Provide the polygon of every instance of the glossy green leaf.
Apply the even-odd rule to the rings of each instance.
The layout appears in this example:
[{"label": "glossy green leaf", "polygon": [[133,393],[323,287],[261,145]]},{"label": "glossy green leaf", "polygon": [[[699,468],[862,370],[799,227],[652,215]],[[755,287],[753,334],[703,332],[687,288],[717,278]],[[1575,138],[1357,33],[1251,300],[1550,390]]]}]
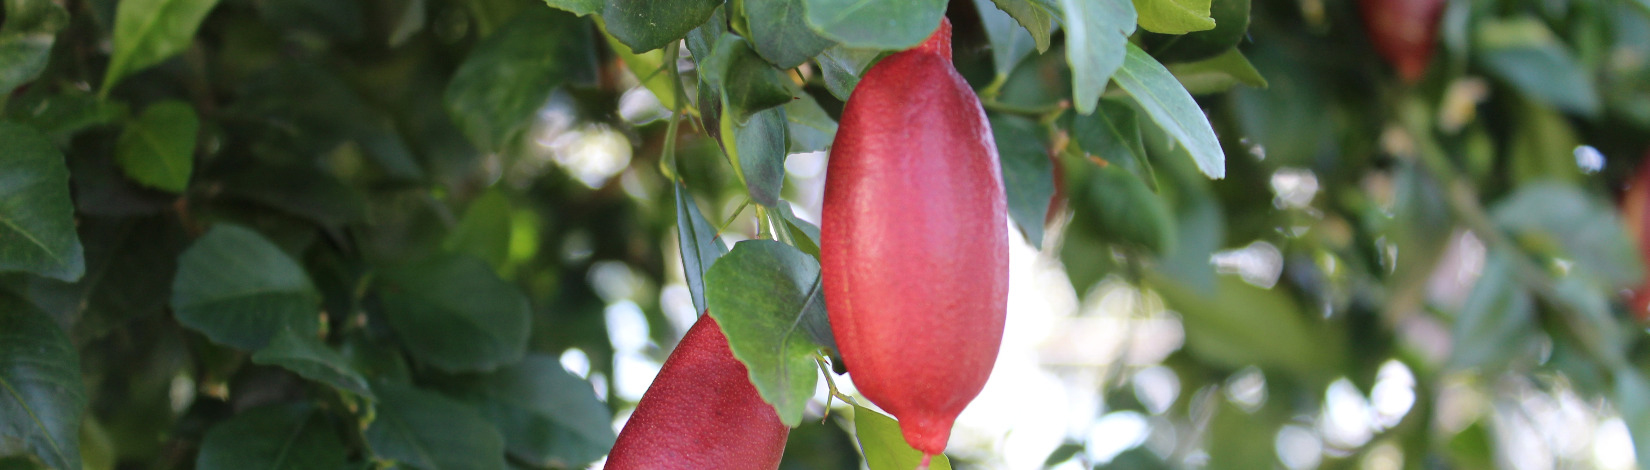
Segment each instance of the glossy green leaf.
[{"label": "glossy green leaf", "polygon": [[100,89],[100,96],[106,96],[120,80],[133,73],[157,64],[188,48],[202,20],[217,5],[217,0],[124,0],[119,3],[115,18],[112,39],[113,52]]},{"label": "glossy green leaf", "polygon": [[644,52],[660,48],[671,42],[681,39],[691,30],[703,24],[721,4],[721,0],[611,0],[606,3],[601,14],[608,32],[635,51]]},{"label": "glossy green leaf", "polygon": [[202,470],[230,470],[254,468],[272,470],[302,470],[343,468],[347,455],[344,443],[325,414],[306,404],[268,405],[245,411],[212,427],[201,441],[195,468]]},{"label": "glossy green leaf", "polygon": [[801,92],[797,98],[784,105],[789,140],[787,153],[794,154],[827,150],[833,142],[838,125],[826,112],[812,96]]},{"label": "glossy green leaf", "polygon": [[1233,369],[1254,365],[1270,370],[1279,370],[1304,380],[1325,382],[1342,364],[1344,353],[1340,344],[1330,336],[1281,291],[1265,289],[1248,284],[1234,276],[1222,276],[1214,292],[1193,291],[1177,281],[1153,275],[1149,283],[1164,299],[1170,308],[1182,315],[1188,350],[1201,360]]},{"label": "glossy green leaf", "polygon": [[592,36],[587,22],[567,13],[547,8],[536,7],[526,9],[476,46],[459,67],[446,87],[444,99],[448,111],[467,137],[481,149],[493,152],[507,152],[515,150],[534,115],[545,103],[554,89],[569,81],[584,81],[594,76],[596,54],[587,39]]},{"label": "glossy green leaf", "polygon": [[0,97],[6,96],[19,86],[34,80],[46,67],[58,31],[69,23],[69,14],[61,5],[51,0],[7,0],[3,3],[6,14],[4,25],[0,25],[0,63],[7,64],[0,68]]},{"label": "glossy green leaf", "polygon": [[182,192],[188,185],[193,168],[195,144],[200,125],[193,108],[187,103],[179,101],[164,101],[150,106],[124,129],[116,144],[116,160],[128,176],[143,185],[176,193]]},{"label": "glossy green leaf", "polygon": [[698,206],[685,186],[678,182],[675,187],[675,196],[678,238],[686,281],[696,312],[704,312],[708,306],[705,299],[705,287],[704,280],[706,273],[713,263],[728,251],[715,228],[701,213]]},{"label": "glossy green leaf", "polygon": [[707,295],[710,313],[725,333],[733,353],[747,368],[752,382],[765,400],[774,406],[781,421],[790,426],[799,425],[806,405],[813,395],[819,374],[814,354],[822,348],[832,344],[821,286],[819,264],[815,259],[788,245],[768,240],[750,240],[739,243],[710,269],[706,276]]},{"label": "glossy green leaf", "polygon": [[279,332],[289,327],[300,333],[313,334],[317,329],[319,295],[302,267],[295,260],[257,232],[231,224],[218,224],[197,240],[181,255],[177,274],[172,285],[171,307],[179,322],[216,342],[247,351],[260,349]]},{"label": "glossy green leaf", "polygon": [[21,300],[0,292],[0,392],[0,438],[0,455],[31,454],[50,467],[61,470],[82,468],[79,438],[82,416],[88,404],[79,356],[62,329],[47,315]]},{"label": "glossy green leaf", "polygon": [[1580,275],[1606,289],[1624,288],[1635,285],[1644,278],[1643,267],[1637,262],[1636,251],[1610,205],[1594,198],[1572,186],[1554,183],[1540,182],[1522,185],[1491,208],[1491,215],[1502,227],[1514,233],[1522,245],[1574,262],[1573,275]]},{"label": "glossy green leaf", "polygon": [[1212,58],[1201,61],[1168,65],[1168,69],[1190,94],[1201,95],[1225,92],[1239,85],[1244,85],[1252,88],[1267,89],[1268,83],[1238,49],[1234,48]]},{"label": "glossy green leaf", "polygon": [[808,26],[826,38],[852,48],[905,49],[915,46],[927,38],[936,30],[945,11],[946,4],[944,0],[872,1],[859,0],[804,0]]},{"label": "glossy green leaf", "polygon": [[719,120],[720,138],[730,161],[734,166],[736,174],[742,179],[752,199],[759,204],[771,207],[778,203],[785,173],[784,165],[788,144],[787,124],[784,107],[775,107],[755,114],[744,124],[738,123],[725,112]]},{"label": "glossy green leaf", "polygon": [[803,0],[763,0],[742,3],[749,26],[751,45],[760,56],[779,69],[795,68],[834,44],[834,42],[818,35],[807,28]]},{"label": "glossy green leaf", "polygon": [[[865,407],[855,404],[853,416],[856,437],[864,454],[865,463],[870,470],[905,470],[917,468],[923,457],[922,452],[911,447],[906,442],[897,421],[889,417]],[[947,457],[943,454],[931,456],[929,470],[950,470],[951,466]]]},{"label": "glossy green leaf", "polygon": [[[1035,49],[1047,49],[1047,35],[1038,43],[1029,32],[1008,13],[1000,9],[991,0],[974,0],[975,8],[979,12],[987,38],[990,42],[992,59],[995,73],[999,80],[1005,80],[1018,64]],[[1038,12],[1046,25],[1049,17],[1047,12],[1025,0],[1008,0],[1007,3]]]},{"label": "glossy green leaf", "polygon": [[267,345],[253,354],[251,360],[255,363],[283,367],[307,379],[326,384],[362,397],[373,398],[365,377],[353,368],[348,359],[324,343],[314,335],[286,329],[274,336]]},{"label": "glossy green leaf", "polygon": [[827,90],[838,99],[846,101],[862,75],[880,54],[881,50],[873,48],[850,48],[839,45],[824,50],[817,58]]},{"label": "glossy green leaf", "polygon": [[495,425],[503,434],[506,450],[511,456],[539,467],[582,468],[606,454],[615,442],[611,416],[606,405],[598,399],[590,383],[565,370],[555,356],[532,354],[519,363],[480,377],[464,380],[455,394],[478,406],[481,415]]},{"label": "glossy green leaf", "polygon": [[1196,102],[1167,69],[1136,46],[1129,44],[1126,60],[1113,78],[1123,90],[1129,93],[1152,120],[1182,145],[1186,146],[1200,170],[1211,178],[1223,178],[1225,174],[1225,155],[1206,116]]},{"label": "glossy green leaf", "polygon": [[1127,38],[1135,32],[1136,14],[1133,4],[1125,0],[1061,0],[1066,41],[1066,56],[1072,72],[1073,103],[1080,114],[1092,113],[1108,82],[1125,64]]},{"label": "glossy green leaf", "polygon": [[605,2],[598,0],[544,0],[546,4],[552,7],[573,13],[579,16],[584,16],[601,12]]},{"label": "glossy green leaf", "polygon": [[449,232],[442,245],[444,249],[450,252],[467,254],[487,262],[495,270],[502,270],[508,260],[512,234],[511,223],[511,206],[508,198],[501,190],[489,190],[471,201],[457,225]]},{"label": "glossy green leaf", "polygon": [[1512,258],[1521,254],[1497,250],[1490,253],[1479,278],[1456,317],[1452,335],[1450,366],[1460,368],[1480,368],[1492,373],[1517,357],[1535,331],[1535,303],[1532,297],[1514,277],[1515,266]]},{"label": "glossy green leaf", "polygon": [[1044,224],[1054,192],[1053,165],[1041,135],[1042,129],[1036,122],[1022,117],[989,113],[989,122],[999,155],[1002,177],[1010,215],[1029,243],[1040,249],[1042,245]]},{"label": "glossy green leaf", "polygon": [[1216,28],[1216,22],[1210,15],[1211,0],[1132,0],[1138,14],[1140,27],[1148,31],[1167,34],[1182,34]]},{"label": "glossy green leaf", "polygon": [[1582,65],[1542,22],[1532,17],[1487,21],[1478,26],[1473,57],[1493,75],[1531,97],[1566,111],[1587,115],[1596,115],[1601,107],[1599,97],[1588,69]]},{"label": "glossy green leaf", "polygon": [[376,456],[416,468],[435,470],[502,470],[506,469],[504,440],[498,430],[470,407],[438,394],[395,383],[379,382],[372,385],[380,400],[376,417],[364,432],[365,441]]},{"label": "glossy green leaf", "polygon": [[1199,61],[1212,58],[1234,49],[1246,36],[1250,22],[1250,0],[1213,0],[1210,4],[1210,16],[1215,22],[1213,29],[1178,35],[1149,35],[1144,38],[1145,48],[1156,58],[1166,63],[1173,62]]},{"label": "glossy green leaf", "polygon": [[407,351],[415,358],[447,371],[486,371],[519,360],[525,352],[530,325],[529,301],[517,287],[502,280],[482,261],[464,255],[443,255],[406,267],[386,272],[382,275],[380,289],[385,314]]},{"label": "glossy green leaf", "polygon": [[[1038,1],[1028,0],[992,0],[998,9],[1006,13],[1024,28],[1034,41],[1038,52],[1046,52],[1050,44],[1050,37],[1055,27],[1053,19],[1054,15]],[[982,7],[981,12],[982,17],[986,15]]]},{"label": "glossy green leaf", "polygon": [[0,271],[23,271],[66,281],[78,280],[86,270],[83,249],[76,234],[73,210],[69,192],[69,172],[64,162],[64,157],[48,139],[29,127],[0,121],[0,176],[0,219]]}]

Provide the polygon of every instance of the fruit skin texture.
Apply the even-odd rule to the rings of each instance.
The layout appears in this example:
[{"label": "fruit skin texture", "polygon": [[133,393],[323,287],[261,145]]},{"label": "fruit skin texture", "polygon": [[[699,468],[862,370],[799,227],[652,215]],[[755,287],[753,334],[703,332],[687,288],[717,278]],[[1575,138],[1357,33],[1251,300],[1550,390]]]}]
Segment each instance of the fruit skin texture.
[{"label": "fruit skin texture", "polygon": [[779,419],[773,407],[764,401],[749,380],[746,367],[733,356],[726,338],[710,315],[701,315],[668,358],[617,439],[604,468],[611,470],[695,470],[699,469],[772,470],[779,467],[789,430]]},{"label": "fruit skin texture", "polygon": [[1378,53],[1394,66],[1401,78],[1410,83],[1418,81],[1423,75],[1434,53],[1442,11],[1446,0],[1359,0],[1359,7],[1364,24]]},{"label": "fruit skin texture", "polygon": [[923,45],[886,57],[865,74],[846,103],[828,163],[821,237],[823,281],[831,324],[842,357],[859,392],[898,419],[906,442],[929,455],[943,453],[954,419],[980,391],[991,372],[1002,339],[1008,287],[1008,260],[1006,204],[996,149],[987,119],[976,96],[951,64],[950,23],[945,21]]}]

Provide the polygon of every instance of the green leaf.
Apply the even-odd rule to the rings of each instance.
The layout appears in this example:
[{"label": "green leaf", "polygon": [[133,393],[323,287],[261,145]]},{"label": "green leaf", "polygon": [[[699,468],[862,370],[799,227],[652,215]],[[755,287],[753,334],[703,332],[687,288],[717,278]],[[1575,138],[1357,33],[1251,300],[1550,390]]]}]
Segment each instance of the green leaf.
[{"label": "green leaf", "polygon": [[1186,147],[1202,172],[1212,178],[1223,178],[1225,174],[1224,153],[1207,118],[1192,97],[1173,77],[1168,70],[1135,45],[1129,43],[1126,60],[1113,78],[1124,90],[1134,97],[1148,116],[1177,141]]},{"label": "green leaf", "polygon": [[947,2],[942,0],[871,1],[861,0],[804,0],[808,26],[826,38],[837,41],[848,47],[893,50],[910,48],[920,43],[936,31],[944,14]]},{"label": "green leaf", "polygon": [[751,47],[750,43],[737,35],[725,34],[716,43],[710,57],[700,63],[701,78],[706,83],[719,89],[726,103],[723,116],[733,116],[737,123],[744,124],[756,113],[792,102],[791,83],[781,72],[762,60]]},{"label": "green leaf", "polygon": [[1519,356],[1520,349],[1527,346],[1531,335],[1535,333],[1535,300],[1513,277],[1515,266],[1511,258],[1522,254],[1501,250],[1491,252],[1481,271],[1481,275],[1471,291],[1455,320],[1449,364],[1455,368],[1480,368],[1492,373]]},{"label": "green leaf", "polygon": [[1535,251],[1565,258],[1575,263],[1571,275],[1580,275],[1601,288],[1613,290],[1637,285],[1644,277],[1643,268],[1638,261],[1633,242],[1628,239],[1614,211],[1609,204],[1589,196],[1575,187],[1556,183],[1538,182],[1520,186],[1491,209],[1491,215],[1502,227],[1515,234],[1520,244]]},{"label": "green leaf", "polygon": [[1167,34],[1182,34],[1213,29],[1217,26],[1216,21],[1210,15],[1211,0],[1132,0],[1138,14],[1140,27],[1148,31]]},{"label": "green leaf", "polygon": [[49,316],[23,301],[0,292],[0,454],[32,453],[49,466],[61,470],[81,470],[79,435],[82,415],[87,407],[87,397],[82,379],[80,361],[75,348],[63,331]]},{"label": "green leaf", "polygon": [[470,407],[435,393],[396,383],[378,382],[373,387],[380,400],[376,418],[364,432],[367,444],[376,456],[421,469],[438,470],[502,470],[506,469],[504,441],[498,430]]},{"label": "green leaf", "polygon": [[[66,91],[59,94],[25,92],[11,102],[12,118],[38,130],[55,141],[66,142],[75,134],[82,130],[122,120],[129,114],[128,106],[123,102],[108,100],[100,100],[93,94],[75,91]],[[39,87],[31,87],[31,91]]]},{"label": "green leaf", "polygon": [[1148,178],[1150,173],[1147,169],[1149,165],[1136,112],[1128,104],[1103,98],[1096,113],[1072,115],[1069,128],[1072,138],[1083,152],[1119,165],[1142,178]]},{"label": "green leaf", "polygon": [[363,375],[354,369],[348,358],[329,347],[314,335],[285,329],[274,336],[267,345],[253,354],[251,359],[254,363],[283,367],[305,378],[366,398],[374,398]]},{"label": "green leaf", "polygon": [[1128,38],[1135,30],[1136,13],[1133,4],[1125,0],[1060,0],[1063,7],[1067,60],[1072,72],[1073,100],[1076,110],[1082,114],[1092,113],[1108,81],[1121,67],[1126,66],[1125,53]]},{"label": "green leaf", "polygon": [[[1009,14],[995,6],[988,0],[974,0],[974,4],[980,15],[987,38],[990,42],[994,69],[997,80],[1005,80],[1020,62],[1031,53],[1034,47],[1040,50],[1046,50],[1047,44],[1046,32],[1040,43]],[[1046,29],[1049,16],[1047,12],[1025,0],[997,1],[1039,12]]]},{"label": "green leaf", "polygon": [[1010,215],[1030,243],[1040,249],[1042,245],[1044,224],[1054,192],[1053,167],[1047,148],[1041,137],[1041,129],[1035,121],[1021,117],[991,113],[988,118],[1000,158],[1001,171]]},{"label": "green leaf", "polygon": [[708,306],[705,299],[705,289],[704,280],[705,274],[715,261],[728,251],[715,228],[702,214],[685,186],[678,181],[675,188],[675,195],[678,237],[684,271],[684,275],[696,312],[705,312]]},{"label": "green leaf", "polygon": [[483,376],[465,380],[455,394],[477,405],[481,415],[498,427],[503,434],[506,450],[512,456],[538,467],[583,468],[608,452],[615,440],[611,416],[606,405],[599,400],[589,382],[567,372],[555,356],[533,354],[526,357],[522,362]]},{"label": "green leaf", "polygon": [[743,5],[744,15],[748,22],[751,44],[759,55],[779,69],[795,68],[835,44],[831,40],[821,37],[807,28],[803,0],[762,0],[746,2],[736,2],[735,5]]},{"label": "green leaf", "polygon": [[681,39],[691,30],[705,23],[717,7],[722,4],[722,0],[609,0],[601,14],[608,32],[638,53],[660,48],[671,42]]},{"label": "green leaf", "polygon": [[881,53],[881,49],[851,48],[840,45],[826,49],[816,59],[820,66],[822,75],[827,89],[832,95],[840,100],[846,101],[862,75]]},{"label": "green leaf", "polygon": [[1149,35],[1145,37],[1144,46],[1157,59],[1164,62],[1180,62],[1205,60],[1234,49],[1246,36],[1250,22],[1250,0],[1212,0],[1210,7],[1210,15],[1215,22],[1214,29],[1193,32],[1181,35]]},{"label": "green leaf", "polygon": [[[782,201],[775,209],[781,216],[796,248],[818,260],[820,256],[820,228],[815,225],[796,216],[788,202]],[[834,348],[833,338],[827,336],[820,339],[827,340],[826,346]]]},{"label": "green leaf", "polygon": [[600,13],[603,8],[604,2],[600,0],[544,0],[546,4],[552,7],[576,14],[581,17],[587,15]]},{"label": "green leaf", "polygon": [[718,5],[704,23],[691,30],[684,39],[688,50],[697,62],[708,60],[720,38],[727,32],[727,20],[726,9]]},{"label": "green leaf", "polygon": [[1229,90],[1240,84],[1259,89],[1267,89],[1268,83],[1238,49],[1232,48],[1226,52],[1212,58],[1196,62],[1174,64],[1167,67],[1187,91],[1194,95],[1200,95],[1218,93]]},{"label": "green leaf", "polygon": [[1520,184],[1540,180],[1548,180],[1561,183],[1573,183],[1581,181],[1584,176],[1581,169],[1576,163],[1574,151],[1581,143],[1567,119],[1552,108],[1529,100],[1519,100],[1508,107],[1518,110],[1509,116],[1514,126],[1506,146],[1513,181]]},{"label": "green leaf", "polygon": [[780,192],[784,179],[784,162],[788,145],[786,117],[784,107],[775,107],[755,114],[745,124],[740,124],[727,113],[723,113],[719,122],[721,128],[720,139],[737,176],[744,182],[752,199],[763,206],[772,207],[779,202]]},{"label": "green leaf", "polygon": [[[921,452],[911,447],[905,440],[897,421],[889,417],[865,407],[855,404],[853,418],[856,437],[864,454],[865,462],[870,470],[907,470],[915,468],[920,464],[923,456]],[[943,454],[932,456],[929,470],[950,470],[951,466],[947,457]]]},{"label": "green leaf", "polygon": [[[1046,52],[1050,44],[1050,38],[1054,28],[1053,17],[1049,10],[1037,2],[1030,0],[992,0],[998,9],[1006,13],[1022,26],[1033,38],[1038,52]],[[980,8],[982,17],[986,15],[985,10]],[[988,36],[990,27],[988,25]]]},{"label": "green leaf", "polygon": [[344,444],[325,414],[306,404],[286,404],[266,406],[245,411],[211,427],[201,441],[195,468],[202,470],[225,470],[254,468],[273,470],[301,470],[342,468],[347,456]]},{"label": "green leaf", "polygon": [[223,194],[228,197],[243,199],[274,208],[328,227],[337,227],[366,219],[366,202],[362,194],[336,177],[306,165],[282,165],[278,166],[251,166],[223,177]]},{"label": "green leaf", "polygon": [[1540,20],[1533,17],[1484,21],[1477,30],[1474,58],[1493,75],[1533,98],[1547,103],[1563,110],[1590,116],[1598,114],[1601,104],[1589,69],[1583,66]]},{"label": "green leaf", "polygon": [[75,281],[85,273],[84,251],[75,231],[74,211],[69,192],[69,173],[62,155],[52,143],[33,129],[14,123],[0,122],[0,176],[0,219],[0,271],[24,271],[66,281]]},{"label": "green leaf", "polygon": [[1081,172],[1087,175],[1073,189],[1073,206],[1078,212],[1076,220],[1108,242],[1143,248],[1160,256],[1167,256],[1175,251],[1176,232],[1175,219],[1167,203],[1150,189],[1140,178],[1118,165],[1096,166],[1087,162],[1078,162],[1087,169],[1068,167],[1068,171]]},{"label": "green leaf", "polygon": [[833,142],[838,123],[832,119],[813,97],[806,93],[800,93],[797,98],[784,105],[789,141],[787,153],[793,154],[827,150]]},{"label": "green leaf", "polygon": [[317,319],[319,295],[301,266],[291,257],[253,230],[230,224],[217,224],[180,255],[178,271],[172,285],[171,306],[180,324],[204,334],[213,341],[247,351],[261,349],[277,333],[289,327],[300,333],[313,334],[318,330]]},{"label": "green leaf", "polygon": [[679,105],[684,105],[688,103],[677,103],[675,99],[678,89],[666,67],[675,65],[675,61],[667,64],[664,59],[664,49],[658,49],[638,54],[609,34],[602,35],[614,53],[619,56],[631,72],[667,109],[680,110]]},{"label": "green leaf", "polygon": [[710,314],[726,334],[733,353],[747,368],[752,382],[765,400],[774,406],[781,421],[792,427],[800,424],[803,412],[816,387],[818,370],[813,354],[835,341],[828,341],[830,329],[826,316],[818,261],[792,247],[770,240],[750,240],[739,243],[710,269],[706,276],[707,294]]},{"label": "green leaf", "polygon": [[443,255],[408,267],[384,272],[380,287],[385,314],[404,346],[413,357],[446,371],[487,371],[518,360],[524,355],[530,326],[529,301],[516,286],[503,281],[481,260],[461,255]]},{"label": "green leaf", "polygon": [[527,8],[494,34],[479,42],[455,72],[446,89],[444,99],[449,113],[467,137],[480,148],[489,152],[511,152],[519,144],[536,111],[542,107],[554,89],[571,80],[585,81],[594,76],[595,54],[588,39],[591,35],[587,22],[567,13],[545,8]]},{"label": "green leaf", "polygon": [[150,106],[123,130],[116,144],[115,158],[127,175],[143,185],[180,194],[187,188],[192,171],[195,144],[200,125],[193,108],[187,103],[179,101],[165,101]]},{"label": "green leaf", "polygon": [[209,11],[215,7],[217,0],[123,0],[118,5],[112,36],[113,52],[98,95],[105,96],[123,78],[135,72],[157,64],[188,48],[201,22]]},{"label": "green leaf", "polygon": [[0,62],[7,65],[0,68],[0,103],[18,87],[35,79],[46,67],[57,32],[69,23],[69,14],[61,5],[51,0],[4,0],[5,22],[0,28]]},{"label": "green leaf", "polygon": [[1255,364],[1267,370],[1284,371],[1300,379],[1325,382],[1343,363],[1344,352],[1339,344],[1328,335],[1324,328],[1314,323],[1284,292],[1252,286],[1233,276],[1221,276],[1214,292],[1193,291],[1179,282],[1153,273],[1149,278],[1149,285],[1162,296],[1168,305],[1183,316],[1186,344],[1191,353],[1208,363],[1235,369]]},{"label": "green leaf", "polygon": [[496,271],[501,271],[508,260],[512,232],[511,225],[511,208],[509,199],[501,190],[490,190],[473,200],[458,223],[443,241],[443,249],[451,252],[471,255],[486,262]]}]

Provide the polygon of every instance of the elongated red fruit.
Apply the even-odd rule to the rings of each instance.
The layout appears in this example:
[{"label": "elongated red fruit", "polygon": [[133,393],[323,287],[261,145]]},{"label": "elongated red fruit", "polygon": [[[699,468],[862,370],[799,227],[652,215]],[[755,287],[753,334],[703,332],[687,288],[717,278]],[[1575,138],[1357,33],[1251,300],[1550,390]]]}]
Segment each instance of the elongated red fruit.
[{"label": "elongated red fruit", "polygon": [[1440,19],[1446,0],[1360,0],[1359,5],[1364,24],[1378,53],[1394,67],[1402,79],[1412,83],[1419,80],[1423,75],[1434,54]]},{"label": "elongated red fruit", "polygon": [[920,46],[884,58],[864,75],[845,105],[828,163],[821,235],[823,280],[833,333],[854,384],[865,397],[898,418],[905,440],[914,448],[930,455],[943,452],[956,416],[979,394],[991,371],[1003,336],[1008,286],[1006,206],[997,153],[988,122],[977,98],[951,64],[950,23],[944,20],[936,32]]},{"label": "elongated red fruit", "polygon": [[698,470],[702,469],[771,470],[779,467],[789,430],[779,419],[774,408],[764,401],[749,380],[746,367],[733,356],[726,338],[710,315],[701,315],[668,358],[617,439],[604,468],[608,470]]},{"label": "elongated red fruit", "polygon": [[[1641,161],[1640,166],[1630,181],[1620,203],[1623,223],[1631,240],[1635,243],[1643,263],[1650,267],[1650,153],[1647,153],[1645,160]],[[1650,279],[1645,284],[1632,291],[1629,300],[1629,307],[1634,317],[1641,322],[1650,320]]]}]

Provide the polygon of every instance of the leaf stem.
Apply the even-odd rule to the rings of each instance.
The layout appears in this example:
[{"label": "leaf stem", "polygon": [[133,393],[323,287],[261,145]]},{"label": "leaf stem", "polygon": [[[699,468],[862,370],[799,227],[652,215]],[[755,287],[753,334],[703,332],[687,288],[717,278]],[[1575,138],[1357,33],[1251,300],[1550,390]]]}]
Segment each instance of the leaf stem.
[{"label": "leaf stem", "polygon": [[1052,105],[1038,106],[1024,106],[1011,104],[998,101],[993,97],[981,100],[981,106],[987,110],[1000,113],[1017,115],[1039,120],[1050,115],[1056,115],[1070,106],[1065,100]]}]

